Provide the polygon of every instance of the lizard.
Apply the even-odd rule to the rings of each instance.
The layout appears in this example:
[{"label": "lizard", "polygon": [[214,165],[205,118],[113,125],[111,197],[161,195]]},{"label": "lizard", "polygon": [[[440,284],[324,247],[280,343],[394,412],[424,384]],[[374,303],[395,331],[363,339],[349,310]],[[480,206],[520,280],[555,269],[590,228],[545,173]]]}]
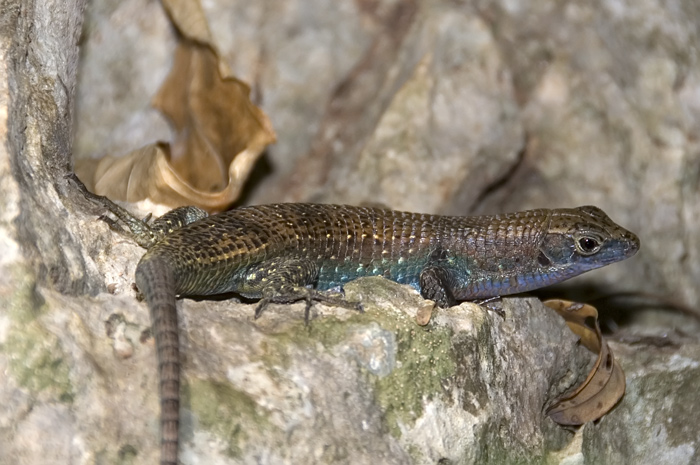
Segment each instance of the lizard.
[{"label": "lizard", "polygon": [[381,276],[416,288],[424,298],[434,300],[439,307],[449,307],[460,301],[483,299],[524,292],[555,284],[583,273],[633,256],[640,248],[638,236],[613,222],[602,210],[594,206],[554,209],[539,209],[488,216],[444,216],[396,211],[385,208],[322,204],[289,203],[244,207],[212,215],[197,207],[179,207],[154,220],[137,218],[105,197],[91,193],[73,174],[71,178],[85,197],[118,218],[101,217],[114,230],[130,238],[147,250],[136,267],[135,282],[149,306],[158,362],[161,408],[161,465],[178,465],[180,358],[176,297],[233,293],[259,300],[254,314],[257,319],[268,304],[306,301],[305,319],[308,324],[310,306],[315,301],[361,309],[361,305],[325,291],[340,289],[344,283],[362,276]]}]

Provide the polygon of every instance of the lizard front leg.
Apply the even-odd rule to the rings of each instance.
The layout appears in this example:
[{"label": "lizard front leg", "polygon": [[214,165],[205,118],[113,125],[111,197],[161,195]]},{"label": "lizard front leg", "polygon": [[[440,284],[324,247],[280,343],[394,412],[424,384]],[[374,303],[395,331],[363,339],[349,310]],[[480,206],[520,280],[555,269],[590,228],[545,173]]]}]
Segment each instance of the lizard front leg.
[{"label": "lizard front leg", "polygon": [[419,278],[420,292],[423,297],[434,301],[442,308],[446,308],[456,305],[456,300],[454,296],[453,289],[454,277],[449,269],[440,265],[427,265],[421,272]]},{"label": "lizard front leg", "polygon": [[[457,300],[454,296],[454,291],[457,280],[452,270],[445,264],[429,264],[422,269],[419,279],[421,294],[425,299],[429,299],[435,301],[438,306],[442,308],[447,308],[458,304]],[[482,306],[491,302],[500,300],[500,295],[483,299],[473,300],[474,303]],[[497,307],[493,307],[487,306],[504,319],[504,314],[502,310]]]},{"label": "lizard front leg", "polygon": [[449,266],[449,252],[441,247],[437,247],[430,255],[428,262],[422,270],[419,276],[419,283],[421,295],[426,299],[433,300],[442,308],[447,308],[457,304],[453,291],[456,281],[455,277]]}]

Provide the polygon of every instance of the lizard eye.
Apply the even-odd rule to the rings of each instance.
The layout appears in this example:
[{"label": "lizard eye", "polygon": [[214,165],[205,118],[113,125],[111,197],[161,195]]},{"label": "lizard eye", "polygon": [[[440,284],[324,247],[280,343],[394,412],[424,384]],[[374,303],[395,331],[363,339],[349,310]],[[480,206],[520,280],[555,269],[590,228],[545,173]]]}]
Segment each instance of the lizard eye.
[{"label": "lizard eye", "polygon": [[583,237],[578,240],[578,244],[581,252],[589,254],[596,252],[600,245],[598,241],[590,237]]}]

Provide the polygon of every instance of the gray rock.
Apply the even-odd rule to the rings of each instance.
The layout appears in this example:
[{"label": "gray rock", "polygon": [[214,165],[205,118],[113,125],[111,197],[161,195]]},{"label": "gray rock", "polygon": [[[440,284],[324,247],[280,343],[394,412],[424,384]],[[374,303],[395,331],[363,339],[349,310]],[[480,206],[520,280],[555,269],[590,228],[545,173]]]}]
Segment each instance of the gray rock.
[{"label": "gray rock", "polygon": [[[542,462],[546,443],[552,436],[542,408],[580,379],[592,357],[579,347],[561,319],[534,299],[504,299],[505,318],[472,303],[436,312],[430,326],[418,327],[413,319],[422,299],[413,289],[379,278],[366,278],[347,285],[347,298],[362,301],[367,313],[316,306],[310,327],[303,324],[303,305],[273,306],[258,320],[253,320],[253,306],[231,302],[183,301],[181,311],[184,349],[183,463],[434,463],[440,459],[453,463]],[[3,410],[0,422],[7,463],[42,464],[50,448],[63,463],[118,462],[133,456],[134,463],[155,462],[158,451],[158,399],[153,341],[144,335],[149,325],[146,308],[129,294],[101,294],[92,300],[68,297],[53,291],[27,289],[11,303],[14,310],[3,319],[7,334],[1,342],[0,367],[7,377],[0,394]],[[50,441],[36,440],[49,432]],[[41,300],[40,307],[27,305]]]},{"label": "gray rock", "polygon": [[700,380],[700,344],[695,340],[672,341],[659,347],[649,341],[631,345],[611,344],[612,349],[623,366],[627,377],[627,390],[623,402],[599,424],[586,426],[583,432],[583,452],[586,464],[614,463],[694,464],[700,462],[700,442],[696,427],[697,384]]}]

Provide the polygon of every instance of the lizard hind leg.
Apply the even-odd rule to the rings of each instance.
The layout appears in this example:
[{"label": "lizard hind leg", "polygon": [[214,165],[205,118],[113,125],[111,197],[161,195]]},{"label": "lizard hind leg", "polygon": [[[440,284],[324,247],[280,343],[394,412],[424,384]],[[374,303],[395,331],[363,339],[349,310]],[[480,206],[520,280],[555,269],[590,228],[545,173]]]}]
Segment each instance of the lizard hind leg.
[{"label": "lizard hind leg", "polygon": [[331,305],[362,311],[361,304],[347,301],[336,293],[330,293],[319,291],[313,288],[317,281],[319,271],[317,266],[313,261],[301,259],[271,261],[257,267],[247,273],[246,282],[246,293],[257,291],[261,297],[255,312],[255,319],[259,318],[267,306],[272,303],[279,304],[287,304],[305,300],[305,321],[308,325],[310,317],[310,310],[313,302],[319,302]]},{"label": "lizard hind leg", "polygon": [[255,311],[255,319],[259,318],[267,306],[272,303],[279,304],[287,304],[296,302],[301,300],[305,301],[304,321],[308,326],[310,319],[310,310],[313,302],[318,302],[334,306],[356,310],[360,312],[364,311],[363,306],[358,302],[350,302],[334,294],[316,290],[314,288],[285,285],[279,288],[269,287],[264,288],[263,295],[258,304]]},{"label": "lizard hind leg", "polygon": [[161,238],[182,227],[209,216],[205,210],[195,206],[182,206],[174,209],[155,219],[150,226],[152,231]]},{"label": "lizard hind leg", "polygon": [[[139,219],[122,207],[115,203],[107,197],[90,192],[74,173],[66,176],[87,200],[115,216],[117,221],[105,215],[99,217],[114,231],[133,240],[141,246],[147,249],[174,230],[208,216],[207,212],[198,207],[190,206],[175,208],[152,222],[150,213],[145,219]],[[122,225],[126,226],[126,230]]]}]

